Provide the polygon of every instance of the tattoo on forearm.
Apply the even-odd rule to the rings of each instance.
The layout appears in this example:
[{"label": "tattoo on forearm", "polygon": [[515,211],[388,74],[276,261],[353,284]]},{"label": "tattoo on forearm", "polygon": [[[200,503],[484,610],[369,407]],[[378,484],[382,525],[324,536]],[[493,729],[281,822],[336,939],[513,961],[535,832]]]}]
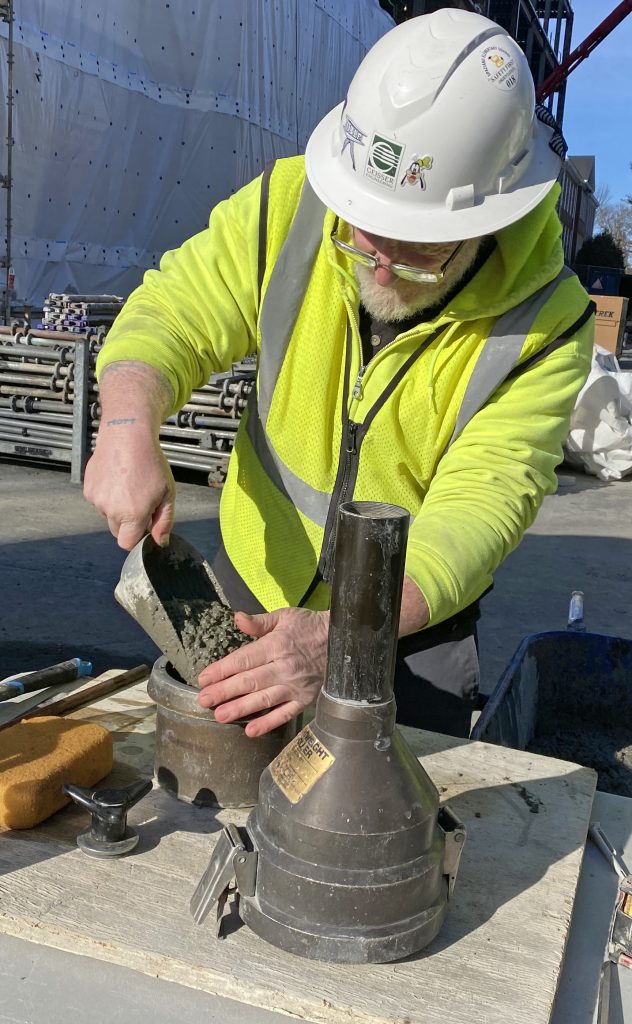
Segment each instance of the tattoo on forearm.
[{"label": "tattoo on forearm", "polygon": [[128,417],[130,418],[125,418],[111,419],[106,421],[106,426],[119,425],[132,424],[136,422],[136,417]]},{"label": "tattoo on forearm", "polygon": [[111,376],[119,375],[123,380],[140,383],[146,393],[157,400],[165,414],[174,403],[174,392],[169,380],[162,374],[149,365],[141,362],[131,360],[114,362],[105,367],[101,376],[102,381]]}]

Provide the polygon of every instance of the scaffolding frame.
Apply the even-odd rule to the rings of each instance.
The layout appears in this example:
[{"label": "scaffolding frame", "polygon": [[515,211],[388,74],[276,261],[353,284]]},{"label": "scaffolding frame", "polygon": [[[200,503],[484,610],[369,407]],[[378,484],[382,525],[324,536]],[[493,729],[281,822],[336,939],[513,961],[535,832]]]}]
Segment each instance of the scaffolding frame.
[{"label": "scaffolding frame", "polygon": [[6,190],[5,249],[4,256],[0,258],[0,265],[5,271],[4,324],[11,324],[11,298],[10,277],[12,261],[12,154],[14,142],[13,133],[13,108],[14,104],[13,87],[13,74],[14,56],[13,33],[14,18],[13,9],[13,0],[0,0],[0,20],[8,24],[7,65],[7,91],[6,100],[7,134],[6,141],[7,147],[6,174],[0,174],[0,186]]}]

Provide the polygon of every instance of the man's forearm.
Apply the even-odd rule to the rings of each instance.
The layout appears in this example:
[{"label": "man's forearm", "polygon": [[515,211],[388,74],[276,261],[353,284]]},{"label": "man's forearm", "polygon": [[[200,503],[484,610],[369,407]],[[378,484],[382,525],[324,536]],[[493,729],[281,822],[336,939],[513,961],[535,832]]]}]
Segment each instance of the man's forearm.
[{"label": "man's forearm", "polygon": [[404,577],[398,636],[402,637],[418,631],[428,623],[429,617],[429,609],[423,594],[415,583],[408,575]]},{"label": "man's forearm", "polygon": [[171,386],[166,377],[148,364],[131,361],[122,361],[109,364],[101,375],[99,383],[99,393],[101,408],[101,430],[108,430],[115,427],[136,426],[145,426],[157,433],[161,422],[166,418],[173,403],[173,394]]},{"label": "man's forearm", "polygon": [[149,530],[156,544],[163,545],[168,543],[174,517],[175,501],[175,483],[159,441],[160,425],[172,406],[170,382],[149,365],[130,361],[110,363],[99,376],[99,387],[102,412],[95,450],[86,467],[84,483],[84,495],[106,519],[111,532],[123,549],[131,550]]}]

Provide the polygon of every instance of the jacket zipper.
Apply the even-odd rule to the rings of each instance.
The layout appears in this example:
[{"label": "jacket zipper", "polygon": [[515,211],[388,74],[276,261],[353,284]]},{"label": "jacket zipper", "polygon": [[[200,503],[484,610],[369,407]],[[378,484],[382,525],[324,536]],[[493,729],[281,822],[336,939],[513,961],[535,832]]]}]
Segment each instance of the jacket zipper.
[{"label": "jacket zipper", "polygon": [[[370,367],[368,363],[360,366],[351,394],[356,401],[362,397],[363,379],[368,368]],[[401,339],[397,336],[383,346],[375,355],[372,360],[373,365],[375,360],[379,355],[396,342]]]},{"label": "jacket zipper", "polygon": [[[359,452],[358,437],[357,437],[360,424],[347,419],[346,428],[345,461],[342,476],[337,494],[331,496],[336,498],[336,508],[347,500],[347,493],[350,479],[356,479],[353,472],[356,468]],[[326,551],[321,563],[321,574],[323,579],[330,580],[336,536],[336,529],[331,529],[328,539]]]},{"label": "jacket zipper", "polygon": [[[337,520],[337,508],[347,497],[350,481],[356,479],[360,447],[374,415],[387,399],[392,389],[396,384],[400,374],[398,373],[387,386],[380,397],[369,412],[368,416],[362,424],[349,419],[346,407],[347,391],[343,397],[345,415],[343,439],[340,453],[339,474],[331,496],[330,509],[325,526],[325,531],[327,536],[326,547],[321,553],[314,577],[299,603],[299,607],[304,606],[321,581],[329,581],[333,560]],[[360,366],[351,394],[353,398],[360,397],[362,390],[362,383],[368,364]],[[407,371],[408,367],[434,339],[439,332],[435,332],[422,344],[403,368],[402,373]],[[359,336],[358,322],[353,312],[348,305],[349,319]],[[342,458],[345,464],[341,466]]]},{"label": "jacket zipper", "polygon": [[362,389],[362,380],[365,373],[367,369],[367,365],[362,365],[360,369],[352,390],[352,396],[354,399],[358,399],[361,397]]},{"label": "jacket zipper", "polygon": [[[321,556],[317,573],[312,585],[314,587],[317,579],[331,580],[331,576],[335,546],[337,518],[337,507],[348,499],[349,484],[352,480],[354,490],[359,458],[359,453],[363,438],[371,421],[370,417],[366,423],[360,424],[350,419],[345,421],[344,462],[338,486],[334,488],[331,501],[336,511],[336,518],[332,523],[327,540],[326,548]],[[360,366],[351,394],[353,399],[361,398],[363,379],[370,364],[365,364]],[[349,309],[351,323],[355,325],[358,335],[359,331],[357,320]],[[398,339],[396,338],[387,344],[391,345]],[[311,587],[306,596],[312,592]]]}]

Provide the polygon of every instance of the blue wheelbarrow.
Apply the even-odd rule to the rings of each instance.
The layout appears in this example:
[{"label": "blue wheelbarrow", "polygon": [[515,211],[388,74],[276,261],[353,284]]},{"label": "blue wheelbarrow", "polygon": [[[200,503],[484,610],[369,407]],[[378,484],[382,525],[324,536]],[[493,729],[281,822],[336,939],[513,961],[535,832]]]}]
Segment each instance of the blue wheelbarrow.
[{"label": "blue wheelbarrow", "polygon": [[471,732],[471,739],[532,751],[595,768],[598,773],[598,789],[632,797],[632,641],[618,637],[587,632],[584,626],[582,593],[574,592],[571,597],[568,629],[531,634],[523,639],[483,709]]}]

